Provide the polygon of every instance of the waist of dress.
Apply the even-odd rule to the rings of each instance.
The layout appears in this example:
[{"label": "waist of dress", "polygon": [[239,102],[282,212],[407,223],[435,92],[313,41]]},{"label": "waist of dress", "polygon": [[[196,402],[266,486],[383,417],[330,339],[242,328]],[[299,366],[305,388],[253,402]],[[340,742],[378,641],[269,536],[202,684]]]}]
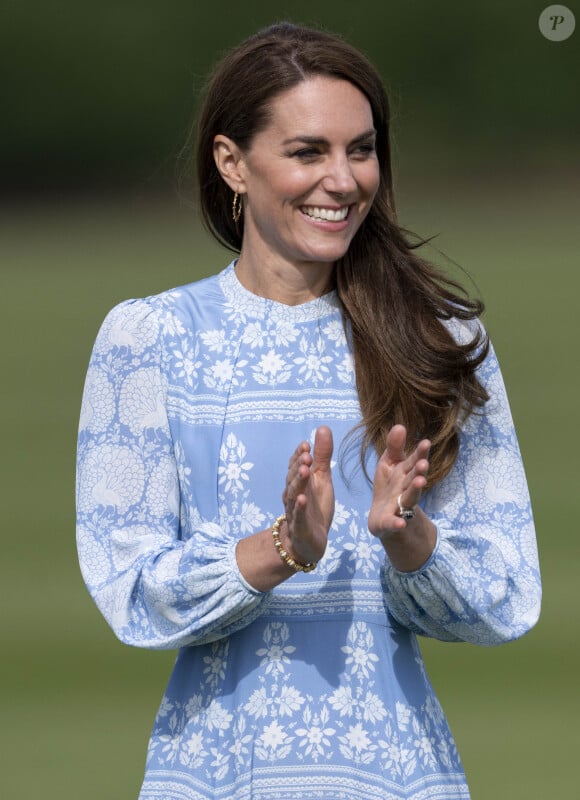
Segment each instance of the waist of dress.
[{"label": "waist of dress", "polygon": [[313,584],[309,591],[305,591],[305,585],[302,583],[293,588],[285,586],[273,591],[263,605],[261,618],[279,619],[286,618],[295,621],[326,618],[333,619],[365,619],[370,622],[386,625],[392,622],[388,620],[382,592],[375,588],[365,589],[348,585],[344,588],[325,588]]}]

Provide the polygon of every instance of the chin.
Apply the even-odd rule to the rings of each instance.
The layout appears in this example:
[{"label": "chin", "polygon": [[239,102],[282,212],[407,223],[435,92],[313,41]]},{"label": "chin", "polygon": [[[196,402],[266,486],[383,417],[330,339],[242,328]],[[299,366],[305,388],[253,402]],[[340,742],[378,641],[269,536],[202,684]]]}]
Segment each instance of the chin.
[{"label": "chin", "polygon": [[307,257],[306,260],[324,263],[332,263],[342,258],[347,252],[350,245],[350,242],[340,247],[335,246],[331,247],[313,249]]}]

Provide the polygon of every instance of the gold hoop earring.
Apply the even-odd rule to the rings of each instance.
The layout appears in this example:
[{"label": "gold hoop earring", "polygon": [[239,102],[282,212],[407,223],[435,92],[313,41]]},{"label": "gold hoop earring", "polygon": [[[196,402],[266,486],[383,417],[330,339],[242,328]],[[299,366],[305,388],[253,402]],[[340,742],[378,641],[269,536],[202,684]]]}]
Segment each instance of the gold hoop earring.
[{"label": "gold hoop earring", "polygon": [[241,196],[235,191],[232,206],[232,215],[233,221],[237,224],[241,218],[243,206]]}]

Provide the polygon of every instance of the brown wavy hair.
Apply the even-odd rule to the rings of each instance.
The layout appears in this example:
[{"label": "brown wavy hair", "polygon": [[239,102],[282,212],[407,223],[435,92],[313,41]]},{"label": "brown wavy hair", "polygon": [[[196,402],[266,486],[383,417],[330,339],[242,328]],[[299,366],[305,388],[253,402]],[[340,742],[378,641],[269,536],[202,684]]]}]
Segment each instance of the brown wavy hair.
[{"label": "brown wavy hair", "polygon": [[236,225],[231,216],[232,192],[219,174],[213,158],[213,138],[220,133],[229,137],[243,150],[249,148],[254,136],[268,126],[272,99],[312,76],[320,75],[345,80],[356,86],[369,99],[376,131],[376,149],[381,179],[374,203],[343,258],[336,263],[335,279],[346,331],[352,347],[357,388],[363,419],[355,431],[361,433],[361,460],[364,473],[369,447],[382,454],[389,429],[398,422],[407,426],[409,448],[423,438],[431,439],[429,486],[441,480],[451,469],[459,449],[459,429],[465,418],[488,400],[487,392],[477,379],[476,370],[487,354],[489,343],[480,325],[474,325],[474,336],[467,344],[456,341],[445,322],[451,319],[473,320],[483,312],[482,301],[469,298],[464,289],[415,252],[424,242],[397,225],[393,192],[389,135],[389,103],[383,83],[375,68],[361,52],[333,33],[281,22],[255,34],[227,54],[216,69],[208,85],[197,128],[197,167],[202,217],[210,232],[229,249],[240,252],[243,235],[243,217]]}]

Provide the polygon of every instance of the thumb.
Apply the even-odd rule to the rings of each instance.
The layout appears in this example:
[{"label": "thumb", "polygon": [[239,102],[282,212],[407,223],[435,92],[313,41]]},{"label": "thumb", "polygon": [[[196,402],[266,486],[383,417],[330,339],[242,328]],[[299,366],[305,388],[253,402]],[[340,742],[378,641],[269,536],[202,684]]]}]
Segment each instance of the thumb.
[{"label": "thumb", "polygon": [[406,428],[400,424],[396,424],[389,431],[386,442],[386,448],[383,455],[389,463],[397,463],[405,459],[405,449],[407,434]]},{"label": "thumb", "polygon": [[326,426],[320,426],[316,431],[314,443],[314,449],[312,471],[330,471],[330,467],[333,450],[333,438],[331,430]]}]

